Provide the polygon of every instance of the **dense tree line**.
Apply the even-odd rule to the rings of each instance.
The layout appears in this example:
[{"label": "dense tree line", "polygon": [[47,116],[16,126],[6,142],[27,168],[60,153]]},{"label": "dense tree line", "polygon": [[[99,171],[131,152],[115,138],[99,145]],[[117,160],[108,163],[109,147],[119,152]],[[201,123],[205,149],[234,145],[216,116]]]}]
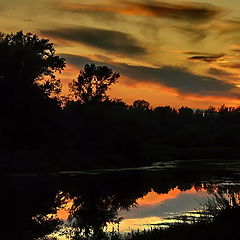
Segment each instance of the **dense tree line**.
[{"label": "dense tree line", "polygon": [[160,106],[153,109],[146,100],[136,100],[132,105],[128,105],[119,99],[112,99],[107,95],[107,91],[111,85],[116,83],[121,75],[106,66],[97,66],[93,64],[87,64],[80,72],[78,78],[69,84],[70,95],[66,97],[61,97],[61,82],[56,76],[56,72],[61,72],[65,67],[65,60],[56,55],[53,45],[48,39],[40,38],[35,35],[19,32],[15,34],[1,34],[0,39],[0,81],[2,89],[0,103],[1,114],[0,127],[1,136],[0,145],[0,153],[2,157],[2,166],[15,169],[89,168],[110,166],[145,165],[151,162],[179,158],[188,158],[199,157],[203,158],[222,157],[237,157],[240,151],[240,107],[235,108],[224,105],[217,109],[210,107],[206,110],[194,110],[188,107],[183,107],[176,109],[169,106]]}]

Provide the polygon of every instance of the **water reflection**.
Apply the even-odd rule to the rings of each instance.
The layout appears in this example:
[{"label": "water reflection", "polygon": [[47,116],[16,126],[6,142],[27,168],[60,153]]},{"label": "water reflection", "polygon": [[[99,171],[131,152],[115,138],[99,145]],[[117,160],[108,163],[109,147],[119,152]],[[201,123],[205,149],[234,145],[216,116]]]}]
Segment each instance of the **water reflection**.
[{"label": "water reflection", "polygon": [[209,196],[209,193],[203,188],[205,187],[199,188],[192,187],[191,189],[184,191],[179,190],[177,187],[164,194],[158,194],[153,191],[149,192],[146,196],[137,200],[137,208],[134,208],[126,212],[124,211],[118,214],[124,218],[120,225],[120,232],[129,232],[133,230],[142,230],[151,228],[154,226],[163,226],[167,223],[172,223],[176,221],[175,219],[167,219],[169,218],[195,211],[195,210],[200,208],[200,203],[205,203]]},{"label": "water reflection", "polygon": [[48,175],[42,176],[6,176],[2,178],[1,185],[7,200],[4,204],[7,211],[6,220],[15,231],[7,231],[8,239],[30,240],[37,239],[46,239],[46,236],[56,237],[56,235],[48,235],[59,231],[62,235],[59,239],[63,239],[65,234],[70,239],[88,239],[90,235],[98,239],[104,238],[106,230],[111,230],[124,232],[134,229],[142,229],[146,227],[151,227],[162,222],[166,217],[193,210],[200,205],[196,198],[200,201],[205,200],[207,193],[222,192],[222,193],[231,191],[239,193],[238,176],[238,171],[236,168],[226,171],[226,168],[216,170],[216,167],[211,171],[206,172],[203,166],[197,166],[190,169],[182,168],[172,168],[165,171],[132,171],[113,173],[110,172],[102,174],[80,174],[76,176],[52,176]]}]

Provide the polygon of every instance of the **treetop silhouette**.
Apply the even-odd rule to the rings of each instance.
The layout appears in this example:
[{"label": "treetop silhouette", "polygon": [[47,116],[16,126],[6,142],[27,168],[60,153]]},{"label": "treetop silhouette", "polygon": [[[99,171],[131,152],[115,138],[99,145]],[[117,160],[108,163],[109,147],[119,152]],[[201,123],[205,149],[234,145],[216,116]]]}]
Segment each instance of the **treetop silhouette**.
[{"label": "treetop silhouette", "polygon": [[72,95],[75,99],[79,100],[83,103],[92,103],[103,102],[110,99],[106,92],[112,84],[115,84],[120,76],[120,74],[116,72],[113,72],[112,69],[111,69],[106,66],[97,66],[94,64],[86,64],[83,70],[80,70],[80,73],[77,80],[73,80],[69,85],[70,91]]},{"label": "treetop silhouette", "polygon": [[144,100],[136,100],[132,103],[134,104],[132,105],[134,109],[139,110],[145,111],[150,109],[150,103]]},{"label": "treetop silhouette", "polygon": [[[155,161],[185,158],[199,158],[239,156],[240,148],[240,107],[234,108],[223,106],[218,109],[211,107],[206,110],[194,110],[187,107],[183,107],[177,110],[169,106],[161,106],[154,108],[145,100],[138,99],[130,106],[118,99],[110,99],[106,91],[116,82],[121,75],[106,66],[97,66],[93,64],[87,64],[80,72],[78,78],[69,84],[71,94],[77,101],[62,95],[62,109],[58,100],[50,98],[61,91],[61,84],[55,73],[60,72],[65,68],[65,60],[55,54],[53,44],[48,40],[29,33],[25,34],[21,31],[14,34],[0,34],[0,81],[2,89],[0,100],[1,117],[0,122],[0,153],[3,159],[2,164],[9,169],[20,170],[51,167],[60,169],[85,168],[102,168],[106,167],[147,165]],[[8,161],[14,161],[17,163],[10,165]]]},{"label": "treetop silhouette", "polygon": [[36,86],[45,94],[48,96],[61,92],[61,84],[59,79],[57,79],[55,74],[57,71],[61,72],[65,67],[65,59],[55,55],[55,50],[52,43],[49,42],[49,39],[41,38],[30,33],[25,34],[21,31],[16,33],[6,34],[1,33],[0,38],[0,80],[3,87],[7,92],[11,92],[12,95],[16,97],[24,96],[28,91]]}]

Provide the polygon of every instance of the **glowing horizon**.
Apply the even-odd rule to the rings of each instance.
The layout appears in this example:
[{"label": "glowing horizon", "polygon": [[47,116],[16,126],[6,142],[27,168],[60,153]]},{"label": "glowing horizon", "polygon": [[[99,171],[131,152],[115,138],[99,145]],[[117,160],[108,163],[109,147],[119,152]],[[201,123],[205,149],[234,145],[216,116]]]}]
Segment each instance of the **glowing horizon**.
[{"label": "glowing horizon", "polygon": [[67,94],[67,84],[78,76],[78,72],[85,64],[93,62],[111,67],[115,71],[120,72],[121,76],[118,83],[109,91],[111,98],[120,98],[129,104],[138,99],[146,99],[152,106],[169,105],[176,108],[183,106],[205,109],[212,105],[217,107],[225,104],[231,106],[238,106],[240,102],[240,75],[238,70],[240,66],[240,38],[239,1],[235,0],[226,1],[222,0],[193,0],[185,3],[179,0],[169,1],[152,0],[148,1],[141,0],[117,1],[84,0],[80,2],[75,0],[67,2],[60,0],[44,0],[37,2],[30,0],[19,1],[15,0],[8,2],[0,0],[1,12],[0,20],[1,31],[6,33],[15,32],[21,30],[34,33],[40,36],[49,38],[55,45],[57,53],[66,58],[68,66],[61,77],[64,86],[63,93]]}]

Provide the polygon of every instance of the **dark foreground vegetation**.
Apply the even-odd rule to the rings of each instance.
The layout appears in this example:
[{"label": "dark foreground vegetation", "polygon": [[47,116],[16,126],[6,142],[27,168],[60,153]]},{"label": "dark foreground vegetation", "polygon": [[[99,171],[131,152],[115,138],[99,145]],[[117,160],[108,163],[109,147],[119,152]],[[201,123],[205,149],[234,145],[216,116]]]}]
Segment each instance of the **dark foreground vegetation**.
[{"label": "dark foreground vegetation", "polygon": [[[202,222],[190,224],[185,223],[175,225],[167,229],[159,229],[157,228],[152,230],[133,233],[133,234],[128,236],[123,240],[155,240],[159,239],[164,240],[203,240],[201,239],[208,240],[218,239],[220,240],[231,239],[231,240],[240,238],[240,234],[238,228],[239,224],[238,222],[240,210],[234,210],[227,218],[223,215],[221,220],[217,218],[210,223]],[[235,217],[233,221],[233,217]],[[237,214],[237,219],[236,217]]]},{"label": "dark foreground vegetation", "polygon": [[0,144],[1,168],[5,171],[29,171],[94,168],[146,165],[156,161],[177,159],[200,158],[238,158],[240,153],[240,107],[235,108],[224,106],[218,109],[211,107],[206,110],[194,110],[188,107],[182,107],[177,110],[169,106],[160,106],[152,109],[149,103],[143,100],[137,100],[130,106],[119,99],[110,99],[106,92],[110,86],[116,83],[120,75],[107,67],[88,64],[81,70],[78,78],[69,84],[69,96],[61,96],[62,85],[56,73],[64,70],[66,60],[56,55],[53,45],[46,39],[41,39],[34,35],[19,33],[7,35],[2,34],[0,38],[0,79],[2,90],[0,98],[1,111],[0,128],[1,135]]}]

